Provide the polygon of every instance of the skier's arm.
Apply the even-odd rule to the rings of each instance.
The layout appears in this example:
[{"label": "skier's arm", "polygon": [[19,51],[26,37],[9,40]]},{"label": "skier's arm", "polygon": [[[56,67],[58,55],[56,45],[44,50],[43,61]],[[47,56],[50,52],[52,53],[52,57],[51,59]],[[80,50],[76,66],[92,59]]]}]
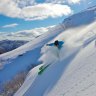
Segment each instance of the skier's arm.
[{"label": "skier's arm", "polygon": [[46,44],[46,46],[53,46],[55,44],[53,43],[49,43],[51,44]]}]

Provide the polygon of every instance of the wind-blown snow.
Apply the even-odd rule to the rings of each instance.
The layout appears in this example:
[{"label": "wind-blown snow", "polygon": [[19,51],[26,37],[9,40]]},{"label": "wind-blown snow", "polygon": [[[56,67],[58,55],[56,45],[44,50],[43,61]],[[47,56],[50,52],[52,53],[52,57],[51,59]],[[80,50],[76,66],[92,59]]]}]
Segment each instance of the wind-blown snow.
[{"label": "wind-blown snow", "polygon": [[[56,47],[51,47],[43,46],[42,51],[41,49],[42,56],[38,59],[41,60],[43,62],[42,64],[36,67],[30,71],[24,83],[20,89],[16,92],[14,96],[57,96],[96,96],[96,54],[96,40],[95,42],[96,36],[96,22],[94,21],[95,15],[91,14],[89,15],[93,15],[94,16],[90,16],[80,23],[81,22],[74,19],[76,18],[73,18],[73,26],[74,26],[74,22],[78,23],[78,26],[72,27],[69,26],[69,29],[66,30],[60,34],[54,39],[47,43],[53,42],[55,40],[61,40],[65,42],[61,50],[57,51],[58,50],[54,48]],[[41,66],[45,64],[50,64],[51,62],[51,65],[40,75],[38,75],[38,71],[40,67]],[[93,11],[91,7],[90,12],[92,12],[96,9],[93,8]],[[78,15],[77,13],[77,17],[80,18],[82,18],[78,16],[82,16],[80,14]],[[85,13],[87,14],[86,10],[83,16],[86,16]],[[59,58],[58,55],[58,51],[59,53]],[[71,22],[67,23],[70,24],[70,23]],[[64,24],[63,27],[65,27]],[[89,10],[88,13],[89,14]],[[90,21],[89,19],[90,17]]]}]

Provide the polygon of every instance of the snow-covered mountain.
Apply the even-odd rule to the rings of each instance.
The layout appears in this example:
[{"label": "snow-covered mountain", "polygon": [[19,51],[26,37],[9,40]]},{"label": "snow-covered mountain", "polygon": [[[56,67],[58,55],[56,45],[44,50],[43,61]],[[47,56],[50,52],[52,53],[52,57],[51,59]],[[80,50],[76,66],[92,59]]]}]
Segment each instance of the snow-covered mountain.
[{"label": "snow-covered mountain", "polygon": [[[0,59],[1,59],[0,65],[2,69],[0,71],[0,81],[3,82],[9,80],[19,72],[26,69],[30,64],[34,64],[39,66],[32,69],[28,74],[25,81],[21,87],[14,95],[15,96],[96,96],[96,58],[96,51],[96,40],[95,42],[96,36],[96,21],[95,23],[96,14],[95,16],[96,7],[92,7],[78,14],[76,14],[64,20],[63,23],[58,25],[53,28],[48,32],[43,35],[24,45],[12,51],[5,54],[0,55]],[[47,43],[53,42],[58,39],[65,42],[61,50],[57,51],[59,52],[59,57],[56,55],[57,53],[54,46],[50,47],[46,46]],[[52,64],[40,75],[38,75],[39,67],[45,64]],[[19,55],[23,54],[22,55],[22,56]]]},{"label": "snow-covered mountain", "polygon": [[4,40],[0,41],[0,54],[2,54],[6,52],[10,51],[19,47],[25,44],[26,43],[28,42],[26,41],[14,40]]},{"label": "snow-covered mountain", "polygon": [[0,41],[3,40],[7,39],[8,40],[18,40],[27,41],[25,40],[30,41],[34,39],[47,32],[52,28],[56,25],[54,25],[52,26],[44,27],[36,28],[28,30],[24,30],[15,32],[0,32]]}]

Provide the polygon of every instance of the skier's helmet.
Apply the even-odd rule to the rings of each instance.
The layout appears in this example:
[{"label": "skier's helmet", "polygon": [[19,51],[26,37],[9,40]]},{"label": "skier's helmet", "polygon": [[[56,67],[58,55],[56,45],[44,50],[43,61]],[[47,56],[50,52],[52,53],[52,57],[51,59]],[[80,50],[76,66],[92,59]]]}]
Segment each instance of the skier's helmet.
[{"label": "skier's helmet", "polygon": [[54,43],[55,46],[58,46],[59,44],[58,40],[57,39]]}]

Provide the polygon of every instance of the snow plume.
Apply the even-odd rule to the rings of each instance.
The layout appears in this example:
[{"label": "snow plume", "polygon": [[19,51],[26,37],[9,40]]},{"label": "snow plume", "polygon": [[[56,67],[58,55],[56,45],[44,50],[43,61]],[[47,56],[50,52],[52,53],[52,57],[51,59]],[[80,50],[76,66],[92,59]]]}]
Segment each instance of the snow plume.
[{"label": "snow plume", "polygon": [[44,65],[47,65],[53,63],[58,60],[59,56],[59,51],[57,47],[53,46],[49,47],[45,45],[42,49],[41,53],[44,54],[40,57],[39,61],[42,61]]},{"label": "snow plume", "polygon": [[[67,58],[68,57],[74,53],[76,53],[80,50],[81,46],[80,45],[76,46],[75,37],[71,35],[69,40],[69,37],[64,39],[61,37],[65,36],[70,35],[65,33],[65,32],[61,34],[58,36],[58,37],[53,40],[53,41],[47,43],[52,43],[56,40],[59,40],[64,42],[64,43],[61,49],[59,49],[55,46],[46,46],[46,45],[43,47],[41,52],[42,54],[41,58],[38,60],[43,62],[43,64],[47,65],[48,64],[52,64],[60,60],[60,61]],[[71,41],[72,40],[74,41]]]},{"label": "snow plume", "polygon": [[74,53],[77,53],[80,49],[84,47],[93,40],[96,39],[96,33],[93,31],[96,30],[96,22],[95,22],[91,24],[86,27],[87,26],[84,26],[77,28],[70,29],[62,33],[58,36],[52,41],[48,42],[49,43],[51,42],[52,44],[55,40],[59,40],[64,42],[63,46],[59,51],[57,47],[53,46],[47,46],[45,45],[42,49],[41,53],[43,54],[39,60],[44,62],[42,63],[44,64],[48,64],[53,63],[58,60],[62,60],[65,59],[70,56]]},{"label": "snow plume", "polygon": [[[91,34],[93,34],[93,35],[96,34],[95,31],[96,30],[96,22],[93,22],[93,23],[88,25],[87,27],[86,25],[80,26],[81,27],[73,28],[72,29],[71,28],[65,31],[64,33],[60,34],[56,39],[58,39],[58,40],[64,40],[68,44],[70,45],[71,44],[71,46],[80,46],[83,45],[84,41],[85,41],[85,38],[89,38],[90,37],[91,38],[92,35]],[[90,35],[88,35],[89,33]],[[74,30],[76,30],[74,31]],[[87,35],[88,35],[88,36]],[[70,38],[69,38],[70,37]]]}]

